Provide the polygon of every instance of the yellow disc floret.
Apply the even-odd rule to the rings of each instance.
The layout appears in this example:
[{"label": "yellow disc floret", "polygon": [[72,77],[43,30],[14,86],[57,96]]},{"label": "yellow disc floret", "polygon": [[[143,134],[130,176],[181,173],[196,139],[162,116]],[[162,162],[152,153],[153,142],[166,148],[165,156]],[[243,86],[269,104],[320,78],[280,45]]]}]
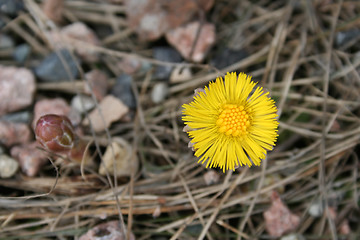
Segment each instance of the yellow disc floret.
[{"label": "yellow disc floret", "polygon": [[238,106],[234,104],[225,104],[222,109],[223,109],[220,114],[217,121],[216,120],[216,125],[219,127],[218,130],[220,133],[224,133],[229,136],[230,135],[234,136],[234,137],[246,135],[248,131],[247,132],[249,125],[250,127],[250,118],[249,114],[245,111],[243,106],[242,105]]}]

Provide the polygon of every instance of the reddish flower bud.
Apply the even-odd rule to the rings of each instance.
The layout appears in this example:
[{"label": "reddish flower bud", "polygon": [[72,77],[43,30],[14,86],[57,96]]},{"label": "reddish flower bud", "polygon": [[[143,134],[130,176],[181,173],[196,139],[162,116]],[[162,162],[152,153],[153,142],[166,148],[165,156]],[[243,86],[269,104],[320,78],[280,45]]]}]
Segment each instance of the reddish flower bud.
[{"label": "reddish flower bud", "polygon": [[65,116],[61,116],[53,114],[49,114],[47,115],[41,116],[37,122],[35,130],[36,139],[45,147],[50,150],[54,152],[66,152],[70,150],[74,147],[74,143],[76,136],[72,125],[69,119]]}]

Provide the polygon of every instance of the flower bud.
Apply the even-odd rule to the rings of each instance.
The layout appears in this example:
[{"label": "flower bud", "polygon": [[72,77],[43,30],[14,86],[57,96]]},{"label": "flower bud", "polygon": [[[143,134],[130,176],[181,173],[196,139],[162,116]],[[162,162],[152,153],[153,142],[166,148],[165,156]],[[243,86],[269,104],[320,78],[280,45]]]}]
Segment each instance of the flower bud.
[{"label": "flower bud", "polygon": [[54,152],[66,152],[70,150],[74,147],[74,143],[76,135],[75,136],[74,130],[70,121],[66,116],[61,116],[53,114],[48,114],[48,115],[41,116],[37,122],[35,130],[36,139],[45,147],[50,150]]}]

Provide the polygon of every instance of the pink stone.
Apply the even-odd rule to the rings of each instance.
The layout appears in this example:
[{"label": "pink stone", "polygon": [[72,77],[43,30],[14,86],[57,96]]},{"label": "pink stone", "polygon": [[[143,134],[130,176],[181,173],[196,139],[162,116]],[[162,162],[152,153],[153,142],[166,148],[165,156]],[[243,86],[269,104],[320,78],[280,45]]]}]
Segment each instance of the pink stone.
[{"label": "pink stone", "polygon": [[35,103],[34,112],[34,116],[32,126],[35,130],[35,126],[38,119],[42,116],[46,114],[50,114],[63,115],[67,116],[71,120],[72,124],[77,125],[77,124],[73,122],[73,118],[71,116],[71,109],[70,107],[64,99],[60,98],[57,98],[53,99],[44,99],[40,100]]},{"label": "pink stone", "polygon": [[40,144],[37,142],[32,142],[32,143],[20,146],[16,146],[11,149],[11,156],[16,159],[18,160],[22,170],[26,175],[31,177],[35,176],[39,172],[41,168],[47,161],[47,156],[48,156],[46,152],[39,149],[39,147],[42,148]]},{"label": "pink stone", "polygon": [[86,83],[84,91],[88,94],[91,95],[92,92],[95,96],[98,101],[99,100],[103,99],[106,94],[107,94],[108,86],[108,78],[105,73],[99,70],[95,69],[85,74]]},{"label": "pink stone", "polygon": [[42,9],[47,17],[56,23],[61,23],[62,21],[62,16],[64,8],[63,0],[53,0],[49,1],[43,1]]},{"label": "pink stone", "polygon": [[129,75],[131,75],[135,73],[140,70],[141,66],[142,67],[141,63],[142,62],[137,59],[132,58],[128,57],[126,57],[124,58],[118,62],[117,66],[124,72]]},{"label": "pink stone", "polygon": [[[81,47],[81,42],[92,45],[99,45],[100,41],[93,31],[82,22],[76,22],[66,26],[59,31],[61,32],[51,32],[51,39],[56,49],[61,49],[65,44],[74,48],[76,53],[85,61],[94,62],[98,60],[98,54],[92,49],[82,46]],[[75,45],[73,41],[75,41]]]},{"label": "pink stone", "polygon": [[283,203],[279,196],[277,192],[273,191],[271,198],[272,204],[270,208],[264,212],[265,224],[266,229],[269,234],[274,237],[281,237],[285,233],[295,230],[298,226],[300,222],[300,218],[296,215],[291,213],[287,206]]},{"label": "pink stone", "polygon": [[[79,240],[98,240],[102,239],[111,240],[126,240],[126,236],[121,232],[121,227],[119,221],[111,221],[96,226],[88,231],[88,232],[80,237]],[[129,240],[135,240],[135,237],[133,233],[130,233],[130,235]]]},{"label": "pink stone", "polygon": [[[98,107],[102,110],[100,112],[99,109],[95,109],[89,114],[89,118],[90,120],[94,131],[99,132],[103,131],[111,125],[111,123],[119,120],[128,113],[129,110],[127,106],[119,99],[111,95],[108,95],[100,102]],[[87,119],[83,120],[84,125],[89,125],[89,120]],[[103,121],[104,118],[105,124]]]},{"label": "pink stone", "polygon": [[10,112],[16,111],[28,106],[32,103],[35,90],[36,89],[34,76],[31,71],[25,68],[20,68],[8,66],[0,66],[0,116]]},{"label": "pink stone", "polygon": [[124,3],[126,10],[127,19],[129,27],[136,31],[141,39],[146,40],[155,40],[162,36],[167,31],[187,22],[188,21],[201,11],[206,11],[210,9],[215,1],[211,0],[200,0],[196,1],[192,0],[184,0],[180,1],[176,0],[143,0],[139,1],[131,0],[125,0]]},{"label": "pink stone", "polygon": [[4,144],[6,146],[11,146],[15,144],[23,144],[29,142],[31,138],[31,133],[30,129],[28,125],[23,123],[16,123],[4,121],[0,121],[0,143]]},{"label": "pink stone", "polygon": [[[206,55],[209,50],[215,42],[215,26],[210,23],[206,23],[202,25],[198,22],[194,22],[177,28],[169,31],[166,33],[166,37],[167,41],[177,49],[184,58],[196,62],[202,62]],[[197,40],[196,45],[191,56],[191,53],[195,40]],[[197,39],[196,38],[199,27],[201,28],[199,35]]]}]

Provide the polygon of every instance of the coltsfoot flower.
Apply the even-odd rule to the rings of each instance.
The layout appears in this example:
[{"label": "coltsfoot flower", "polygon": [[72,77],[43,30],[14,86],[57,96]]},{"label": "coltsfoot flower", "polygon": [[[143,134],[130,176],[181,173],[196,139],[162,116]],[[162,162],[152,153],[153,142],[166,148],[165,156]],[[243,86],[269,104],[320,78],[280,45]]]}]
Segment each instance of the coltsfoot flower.
[{"label": "coltsfoot flower", "polygon": [[268,150],[272,150],[276,143],[278,125],[275,102],[268,96],[268,92],[264,92],[262,87],[258,87],[253,91],[256,84],[251,79],[251,77],[241,72],[237,78],[236,72],[227,73],[224,80],[220,77],[214,82],[210,82],[208,87],[201,91],[196,91],[192,102],[183,105],[183,121],[188,125],[187,132],[191,140],[191,144],[195,152],[195,156],[199,158],[199,163],[206,164],[206,168],[211,168],[220,167],[224,172],[229,169],[234,170],[237,165],[259,166],[262,159],[265,159]]}]

